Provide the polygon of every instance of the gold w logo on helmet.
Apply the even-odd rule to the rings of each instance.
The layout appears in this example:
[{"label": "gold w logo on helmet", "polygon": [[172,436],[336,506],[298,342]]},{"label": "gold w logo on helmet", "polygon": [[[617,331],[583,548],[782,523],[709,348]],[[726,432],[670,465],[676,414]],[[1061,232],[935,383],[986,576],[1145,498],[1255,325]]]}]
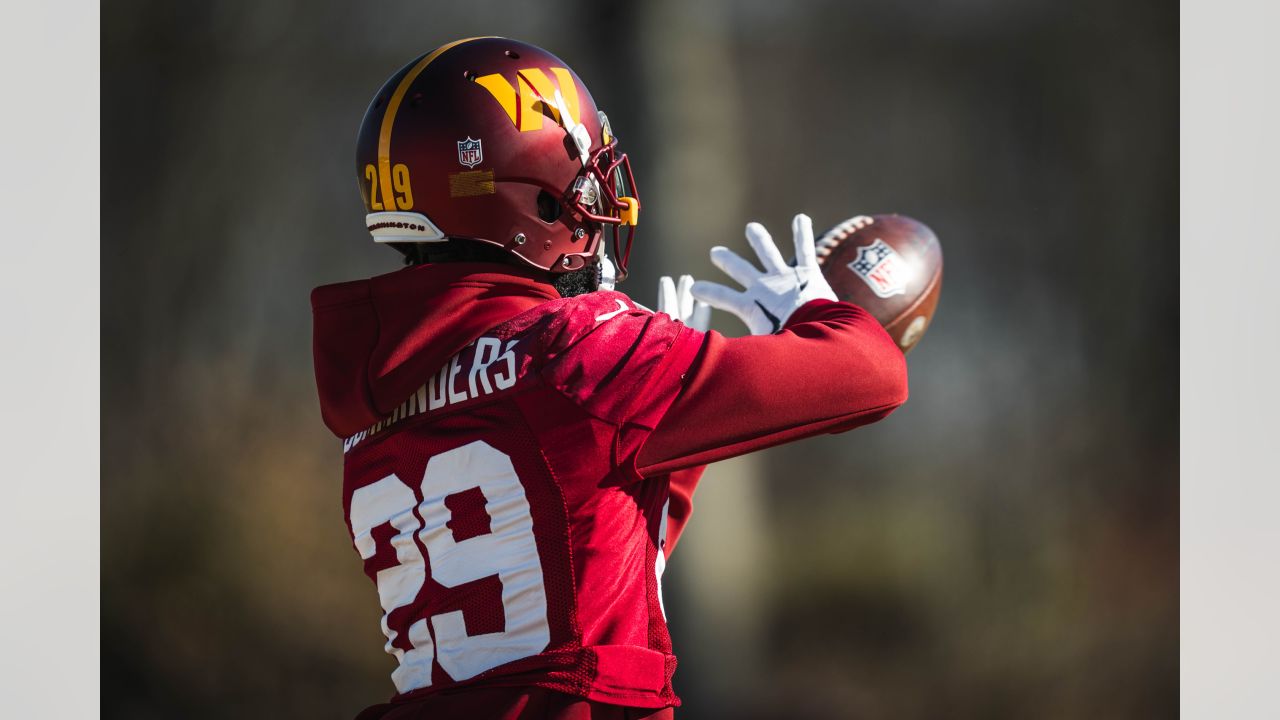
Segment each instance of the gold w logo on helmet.
[{"label": "gold w logo on helmet", "polygon": [[577,122],[580,118],[579,96],[575,82],[566,68],[554,67],[549,69],[555,80],[555,85],[540,68],[529,68],[517,71],[517,86],[513,86],[509,80],[501,74],[497,73],[475,78],[475,82],[485,88],[501,105],[514,125],[522,132],[542,129],[544,116],[549,116],[557,123],[563,123],[559,110],[551,98],[555,97],[557,85],[573,120]]}]

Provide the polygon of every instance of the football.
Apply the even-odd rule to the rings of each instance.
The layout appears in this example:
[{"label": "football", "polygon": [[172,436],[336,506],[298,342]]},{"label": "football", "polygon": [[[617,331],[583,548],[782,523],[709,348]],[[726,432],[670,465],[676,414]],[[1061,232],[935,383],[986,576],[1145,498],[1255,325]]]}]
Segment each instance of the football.
[{"label": "football", "polygon": [[857,304],[873,315],[885,328],[904,353],[909,352],[920,340],[930,324],[938,302],[942,280],[943,258],[939,240],[929,227],[909,217],[893,214],[867,216],[860,215],[840,223],[821,236],[816,243],[818,259],[824,275],[839,299]]}]

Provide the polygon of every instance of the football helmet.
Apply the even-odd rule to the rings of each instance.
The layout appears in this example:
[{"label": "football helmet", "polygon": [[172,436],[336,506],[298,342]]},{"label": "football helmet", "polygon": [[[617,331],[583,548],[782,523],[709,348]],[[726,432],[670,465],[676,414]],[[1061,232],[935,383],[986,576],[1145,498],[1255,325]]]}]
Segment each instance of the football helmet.
[{"label": "football helmet", "polygon": [[488,37],[453,41],[415,59],[393,74],[380,89],[364,115],[357,141],[357,174],[367,213],[366,224],[376,243],[389,243],[407,253],[406,243],[431,243],[462,239],[496,246],[534,267],[556,274],[578,270],[598,261],[606,228],[612,236],[612,259],[620,279],[625,276],[639,212],[639,201],[629,159],[619,151],[611,126],[578,76],[553,54],[535,46],[506,38]]}]

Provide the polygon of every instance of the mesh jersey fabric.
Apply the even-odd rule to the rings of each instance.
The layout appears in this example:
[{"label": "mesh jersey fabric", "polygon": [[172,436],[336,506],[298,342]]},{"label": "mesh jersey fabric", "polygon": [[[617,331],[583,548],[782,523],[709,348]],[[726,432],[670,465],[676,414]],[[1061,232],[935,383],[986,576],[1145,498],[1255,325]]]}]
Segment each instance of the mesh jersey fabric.
[{"label": "mesh jersey fabric", "polygon": [[[670,683],[676,665],[658,595],[657,561],[668,498],[668,475],[645,479],[626,470],[681,389],[682,378],[701,345],[702,333],[636,306],[620,293],[601,292],[543,303],[488,331],[450,359],[387,418],[344,442],[344,508],[348,526],[383,602],[388,650],[399,657],[396,703],[460,688],[533,687],[640,709],[679,705]],[[442,582],[435,565],[456,564],[447,554],[479,566]],[[499,645],[506,634],[527,652],[494,650],[475,639],[489,637]],[[462,479],[447,474],[477,470],[506,480]],[[482,657],[480,661],[449,659],[459,651]],[[462,633],[441,629],[461,619]]]}]

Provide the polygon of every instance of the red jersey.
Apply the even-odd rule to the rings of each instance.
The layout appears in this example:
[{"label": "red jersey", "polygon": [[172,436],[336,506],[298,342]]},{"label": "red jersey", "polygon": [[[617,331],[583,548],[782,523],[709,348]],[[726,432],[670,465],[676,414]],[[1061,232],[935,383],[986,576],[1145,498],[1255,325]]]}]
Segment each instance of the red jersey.
[{"label": "red jersey", "polygon": [[[503,265],[451,264],[414,267],[368,280],[318,288],[313,295],[317,376],[325,421],[344,441],[344,509],[355,547],[379,593],[387,651],[396,657],[395,698],[362,718],[457,703],[461,688],[477,697],[516,697],[503,688],[535,688],[598,703],[637,708],[678,706],[671,682],[676,664],[666,626],[660,586],[665,561],[688,517],[701,464],[816,432],[841,430],[881,418],[906,398],[902,356],[876,322],[855,306],[817,301],[798,311],[779,336],[726,340],[638,307],[619,292],[597,292],[564,300],[534,276]],[[820,373],[837,366],[861,378],[825,387],[843,395],[814,404],[815,365]],[[815,351],[845,353],[828,364]],[[778,397],[802,386],[810,387],[803,396]]]}]

